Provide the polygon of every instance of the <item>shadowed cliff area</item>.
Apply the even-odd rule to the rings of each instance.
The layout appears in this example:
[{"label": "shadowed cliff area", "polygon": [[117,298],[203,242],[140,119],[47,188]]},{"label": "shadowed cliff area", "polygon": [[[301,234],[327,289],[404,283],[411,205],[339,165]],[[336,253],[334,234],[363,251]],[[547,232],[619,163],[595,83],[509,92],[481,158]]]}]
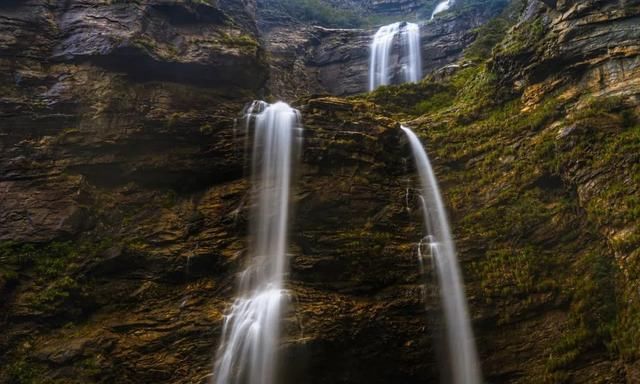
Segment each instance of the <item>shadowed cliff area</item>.
[{"label": "shadowed cliff area", "polygon": [[440,181],[460,259],[485,381],[491,383],[635,383],[640,381],[640,43],[640,0],[513,1],[493,8],[479,1],[464,2],[430,22],[421,19],[425,79],[419,83],[384,87],[365,95],[369,42],[377,22],[406,15],[430,15],[435,1],[329,1],[324,6],[358,16],[358,30],[339,29],[284,12],[287,1],[52,1],[2,1],[0,13],[0,383],[206,383],[210,379],[224,315],[232,301],[247,251],[248,218],[251,211],[249,137],[239,117],[250,100],[285,98],[301,111],[304,128],[303,150],[294,185],[287,282],[290,297],[284,319],[279,383],[429,383],[440,381],[438,362],[442,326],[433,269],[428,265],[426,290],[417,263],[416,244],[423,236],[417,176],[400,122],[412,127],[425,143]]}]

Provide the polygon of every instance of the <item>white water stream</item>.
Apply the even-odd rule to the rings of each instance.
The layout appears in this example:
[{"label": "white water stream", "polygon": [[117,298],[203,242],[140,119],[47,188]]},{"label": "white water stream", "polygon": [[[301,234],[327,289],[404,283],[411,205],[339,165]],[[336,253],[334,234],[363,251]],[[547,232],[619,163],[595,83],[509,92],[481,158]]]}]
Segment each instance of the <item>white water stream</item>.
[{"label": "white water stream", "polygon": [[431,19],[434,19],[435,16],[440,13],[444,12],[448,10],[455,4],[455,0],[445,0],[438,3],[431,16]]},{"label": "white water stream", "polygon": [[[369,90],[371,91],[382,85],[388,85],[392,83],[394,69],[400,69],[403,82],[418,82],[422,77],[422,66],[420,42],[420,30],[417,24],[405,22],[397,22],[379,28],[373,38],[370,50],[369,75]],[[397,49],[393,49],[397,43]]]},{"label": "white water stream", "polygon": [[468,311],[462,278],[444,204],[439,189],[438,184],[427,154],[418,137],[409,128],[401,126],[409,140],[415,160],[422,188],[421,199],[427,235],[419,245],[420,268],[423,268],[423,258],[421,249],[424,241],[428,242],[431,257],[436,271],[446,327],[447,350],[448,354],[446,371],[450,372],[452,384],[481,384],[482,380],[476,347]]},{"label": "white water stream", "polygon": [[283,102],[273,104],[255,103],[250,106],[245,116],[247,127],[254,122],[255,127],[254,134],[252,173],[254,207],[251,220],[249,252],[249,261],[245,270],[240,274],[238,295],[225,319],[222,338],[214,369],[213,384],[272,384],[276,382],[276,370],[282,306],[287,294],[283,284],[287,268],[287,233],[288,229],[292,168],[301,139],[301,121],[299,112]]}]

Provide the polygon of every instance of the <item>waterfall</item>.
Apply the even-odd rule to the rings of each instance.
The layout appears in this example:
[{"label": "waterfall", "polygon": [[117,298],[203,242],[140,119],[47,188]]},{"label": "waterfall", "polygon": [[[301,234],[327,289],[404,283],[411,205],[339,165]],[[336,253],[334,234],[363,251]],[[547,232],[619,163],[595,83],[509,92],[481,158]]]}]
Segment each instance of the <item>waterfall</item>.
[{"label": "waterfall", "polygon": [[216,359],[212,384],[273,384],[276,379],[277,352],[280,330],[281,310],[286,294],[283,283],[287,267],[287,237],[291,178],[293,161],[300,146],[302,128],[299,112],[283,102],[273,104],[253,103],[247,111],[245,117],[247,124],[255,121],[252,167],[252,196],[254,203],[250,226],[249,259],[247,267],[239,276],[239,293],[224,321],[221,344]]},{"label": "waterfall", "polygon": [[428,233],[426,239],[429,243],[429,247],[437,275],[441,300],[446,324],[446,332],[448,359],[448,364],[447,368],[450,372],[453,384],[478,384],[482,381],[476,348],[468,312],[462,279],[444,205],[435,176],[426,152],[417,136],[407,127],[401,126],[409,140],[415,160],[422,188],[421,198],[426,229]]},{"label": "waterfall", "polygon": [[422,63],[420,41],[420,30],[418,25],[414,23],[406,23],[406,32],[404,35],[406,41],[406,45],[409,49],[408,64],[405,68],[405,77],[407,82],[418,82],[422,76]]},{"label": "waterfall", "polygon": [[432,14],[431,19],[434,19],[435,15],[440,14],[438,13],[444,12],[451,8],[454,4],[456,0],[444,0],[437,4],[437,5]]},{"label": "waterfall", "polygon": [[244,153],[243,159],[245,159],[244,169],[248,169],[246,161],[249,157],[250,130],[252,126],[256,121],[256,116],[267,108],[269,104],[261,100],[255,100],[245,107],[243,112],[244,128]]},{"label": "waterfall", "polygon": [[[392,78],[392,71],[393,67],[402,64],[402,77],[404,82],[416,82],[420,80],[422,76],[422,63],[420,49],[420,30],[417,24],[405,22],[397,22],[379,28],[375,34],[371,46],[370,57],[369,80],[369,90],[371,91],[379,86],[391,84]],[[397,62],[392,60],[392,55],[395,41],[399,40],[399,50]]]}]

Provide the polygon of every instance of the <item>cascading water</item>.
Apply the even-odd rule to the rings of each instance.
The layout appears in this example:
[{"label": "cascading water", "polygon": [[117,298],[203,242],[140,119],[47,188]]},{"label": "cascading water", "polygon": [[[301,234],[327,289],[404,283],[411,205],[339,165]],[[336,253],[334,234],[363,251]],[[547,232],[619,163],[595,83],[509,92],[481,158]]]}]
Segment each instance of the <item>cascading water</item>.
[{"label": "cascading water", "polygon": [[255,204],[251,222],[248,266],[239,276],[239,293],[229,313],[225,318],[221,342],[214,369],[213,384],[273,384],[276,379],[277,347],[280,332],[281,310],[286,294],[283,284],[287,266],[286,254],[290,191],[293,161],[300,145],[302,126],[299,112],[283,102],[273,104],[253,103],[244,117],[249,125],[255,119],[255,125],[252,168],[253,196]]},{"label": "cascading water", "polygon": [[248,167],[246,162],[249,158],[250,130],[253,124],[255,124],[257,115],[263,111],[270,105],[262,100],[254,100],[245,108],[243,112],[244,130],[244,147],[245,171]]},{"label": "cascading water", "polygon": [[451,8],[454,4],[456,0],[445,0],[438,3],[431,16],[431,19],[435,19],[433,18],[438,14],[446,11]]},{"label": "cascading water", "polygon": [[[396,23],[380,27],[373,38],[371,46],[369,76],[369,90],[371,91],[382,85],[387,85],[391,83],[392,79],[391,73],[393,68],[403,62],[402,67],[402,77],[404,82],[416,82],[420,80],[422,76],[422,65],[420,49],[420,30],[417,24],[405,22],[396,22]],[[399,38],[399,54],[397,62],[392,61],[392,54],[394,43]]]},{"label": "cascading water", "polygon": [[415,160],[422,188],[421,198],[425,223],[428,234],[425,238],[428,243],[432,259],[436,270],[446,326],[446,331],[448,358],[448,369],[453,384],[481,384],[481,375],[475,343],[469,317],[462,279],[451,234],[445,209],[435,175],[426,152],[419,139],[409,128],[401,126],[409,140]]},{"label": "cascading water", "polygon": [[422,63],[420,41],[420,29],[418,25],[414,23],[406,23],[406,32],[403,36],[406,41],[405,44],[409,47],[408,63],[405,67],[405,77],[407,82],[419,82],[422,76]]}]

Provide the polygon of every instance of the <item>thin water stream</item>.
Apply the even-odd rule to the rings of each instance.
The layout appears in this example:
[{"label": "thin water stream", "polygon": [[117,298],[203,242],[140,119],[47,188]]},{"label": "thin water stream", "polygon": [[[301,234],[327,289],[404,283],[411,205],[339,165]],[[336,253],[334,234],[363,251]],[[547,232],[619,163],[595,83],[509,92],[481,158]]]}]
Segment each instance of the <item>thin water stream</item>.
[{"label": "thin water stream", "polygon": [[[452,384],[482,384],[481,372],[467,305],[462,277],[459,266],[446,212],[435,174],[423,145],[413,131],[403,125],[402,128],[410,142],[422,188],[421,199],[427,236],[419,243],[420,251],[426,241],[435,268],[443,310],[446,330],[447,350],[446,366],[441,371],[450,373]],[[422,254],[420,253],[420,269],[424,268]]]}]

